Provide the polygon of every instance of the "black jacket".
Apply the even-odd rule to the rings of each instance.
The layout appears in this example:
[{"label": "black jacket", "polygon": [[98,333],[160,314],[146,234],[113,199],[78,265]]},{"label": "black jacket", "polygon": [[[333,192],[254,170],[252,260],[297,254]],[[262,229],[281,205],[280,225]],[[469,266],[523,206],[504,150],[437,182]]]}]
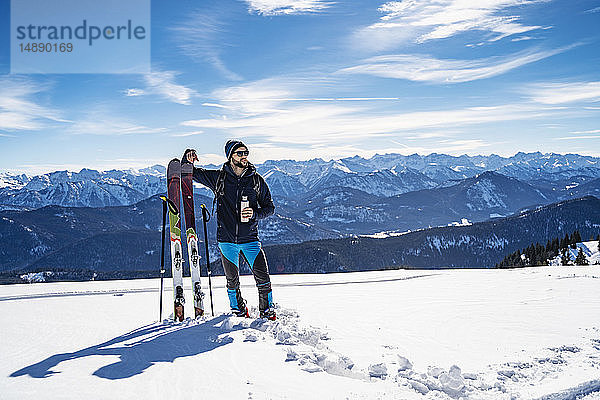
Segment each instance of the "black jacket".
[{"label": "black jacket", "polygon": [[[268,186],[264,180],[256,171],[255,167],[250,162],[241,177],[237,177],[228,162],[223,165],[225,173],[223,196],[217,196],[217,238],[218,242],[241,243],[246,243],[259,240],[258,233],[258,220],[265,218],[273,214],[275,209]],[[194,168],[193,175],[194,180],[209,188],[215,193],[220,170],[211,170],[200,168]],[[250,206],[254,212],[253,218],[247,223],[241,222],[241,214],[240,205],[242,196],[247,196]],[[260,183],[260,189],[258,195],[254,187],[254,177],[255,173]]]}]

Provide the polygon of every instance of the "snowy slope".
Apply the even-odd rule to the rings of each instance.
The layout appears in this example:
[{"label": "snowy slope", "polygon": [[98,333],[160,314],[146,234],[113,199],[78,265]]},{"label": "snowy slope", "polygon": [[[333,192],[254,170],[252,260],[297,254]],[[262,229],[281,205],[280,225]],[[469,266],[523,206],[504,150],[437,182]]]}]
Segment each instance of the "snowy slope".
[{"label": "snowy slope", "polygon": [[[206,399],[370,399],[374,398],[413,399],[596,399],[600,391],[600,267],[553,267],[498,270],[397,271],[337,274],[272,276],[280,319],[274,323],[226,317],[226,295],[222,276],[212,280],[217,317],[156,324],[159,280],[12,285],[0,287],[0,315],[4,322],[0,330],[0,386],[3,399],[201,398]],[[242,276],[242,290],[253,307],[257,301],[252,276]],[[172,292],[164,292],[165,304],[169,304]]]},{"label": "snowy slope", "polygon": [[[580,247],[587,260],[590,265],[595,265],[600,264],[600,250],[598,241],[594,240],[594,241],[581,242],[576,244],[576,249],[569,247],[569,255],[572,261],[576,260]],[[549,261],[549,264],[555,266],[561,266],[561,257],[560,255]]]}]

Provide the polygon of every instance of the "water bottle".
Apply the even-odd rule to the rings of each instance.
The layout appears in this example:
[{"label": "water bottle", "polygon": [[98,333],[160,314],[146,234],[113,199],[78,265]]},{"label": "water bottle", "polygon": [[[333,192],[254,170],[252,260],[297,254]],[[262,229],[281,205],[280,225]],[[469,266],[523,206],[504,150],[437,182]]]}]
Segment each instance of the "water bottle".
[{"label": "water bottle", "polygon": [[[240,206],[240,212],[246,208],[249,207],[249,202],[247,196],[242,196]],[[241,218],[241,222],[249,222],[250,218],[242,216]]]}]

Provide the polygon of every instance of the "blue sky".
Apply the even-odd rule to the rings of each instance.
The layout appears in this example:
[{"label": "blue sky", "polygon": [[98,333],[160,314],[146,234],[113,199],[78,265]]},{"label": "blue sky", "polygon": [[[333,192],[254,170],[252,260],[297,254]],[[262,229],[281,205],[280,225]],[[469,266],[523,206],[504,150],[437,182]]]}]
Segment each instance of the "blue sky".
[{"label": "blue sky", "polygon": [[152,1],[151,72],[147,74],[10,74],[9,39],[9,0],[0,0],[0,170],[33,174],[61,169],[78,170],[84,167],[100,169],[139,168],[167,161],[189,147],[197,148],[202,162],[223,162],[223,145],[228,138],[240,138],[250,146],[250,160],[332,158],[380,153],[514,154],[519,151],[572,152],[600,157],[600,0],[423,0],[385,1],[262,0]]}]

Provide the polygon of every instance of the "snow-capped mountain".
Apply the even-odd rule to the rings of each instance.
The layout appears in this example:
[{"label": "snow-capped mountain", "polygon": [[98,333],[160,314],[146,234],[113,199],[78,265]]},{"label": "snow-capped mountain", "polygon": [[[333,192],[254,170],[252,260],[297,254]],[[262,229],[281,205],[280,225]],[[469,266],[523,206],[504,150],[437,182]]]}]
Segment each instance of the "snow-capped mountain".
[{"label": "snow-capped mountain", "polygon": [[522,180],[535,180],[541,178],[556,180],[567,178],[579,175],[596,177],[600,177],[600,160],[596,158],[582,156],[575,154],[568,154],[564,155],[556,154],[544,154],[538,152],[534,153],[518,153],[511,158],[510,162],[495,170],[499,173]]},{"label": "snow-capped mountain", "polygon": [[311,189],[316,190],[325,189],[330,187],[337,186],[356,189],[374,195],[386,197],[418,190],[435,187],[437,184],[425,175],[415,170],[404,166],[399,168],[397,166],[389,170],[377,170],[373,172],[361,173],[339,173],[335,174],[331,173],[322,178],[313,185]]},{"label": "snow-capped mountain", "polygon": [[487,171],[474,177],[466,179],[457,185],[442,189],[437,198],[451,198],[465,207],[470,210],[510,214],[518,210],[524,204],[543,204],[549,202],[549,197],[537,189],[514,178],[507,177],[495,172]]},{"label": "snow-capped mountain", "polygon": [[412,192],[397,196],[391,201],[391,205],[417,214],[426,215],[431,212],[433,226],[442,224],[435,222],[440,215],[446,217],[454,214],[459,221],[462,215],[473,221],[481,221],[485,219],[510,215],[525,207],[551,203],[553,198],[530,185],[513,178],[507,177],[495,172],[488,171],[470,178],[458,181],[455,185],[428,190]]},{"label": "snow-capped mountain", "polygon": [[[435,153],[423,156],[416,154],[407,156],[396,154],[376,155],[368,159],[357,156],[327,161],[316,159],[305,161],[281,160],[276,161],[270,160],[255,166],[269,184],[275,198],[283,203],[292,202],[306,194],[337,186],[358,190],[377,196],[392,196],[421,190],[453,186],[463,180],[491,171],[528,183],[556,200],[571,197],[569,190],[600,177],[600,159],[573,154],[518,153],[512,157],[488,156],[453,156]],[[103,207],[115,205],[129,205],[158,193],[164,192],[164,180],[165,168],[159,165],[137,171],[99,171],[84,169],[79,172],[60,171],[32,177],[22,175],[0,174],[0,208],[37,208],[48,205]],[[197,187],[198,194],[210,195],[209,191]],[[210,165],[206,168],[220,168],[215,165]]]},{"label": "snow-capped mountain", "polygon": [[430,163],[421,170],[421,174],[422,173],[431,179],[439,184],[443,184],[446,182],[451,182],[467,178],[470,176],[459,168],[454,169],[450,167],[443,165],[439,165],[435,163]]},{"label": "snow-capped mountain", "polygon": [[7,187],[17,188],[22,187],[28,183],[29,179],[25,174],[18,175],[14,175],[6,173],[0,173],[0,189]]},{"label": "snow-capped mountain", "polygon": [[[393,185],[399,185],[401,191],[396,194],[430,187],[430,180],[448,187],[448,182],[472,177],[487,171],[494,171],[534,185],[539,181],[541,187],[549,186],[543,182],[555,182],[576,177],[600,178],[600,159],[576,154],[544,154],[538,153],[518,153],[511,157],[502,157],[497,155],[483,156],[451,156],[446,154],[412,155],[407,156],[396,154],[376,155],[368,159],[357,156],[328,161],[318,159],[296,162],[288,160],[280,161],[269,161],[257,167],[261,173],[267,168],[277,167],[280,172],[297,178],[309,190],[329,184],[339,185],[338,180],[347,178],[349,186],[375,195],[390,195],[382,193],[398,190]],[[399,172],[404,168],[414,173],[418,173],[426,176],[419,179],[430,179],[421,183],[422,187],[414,182],[394,183],[391,188],[381,189],[380,185],[387,185],[387,182],[375,182],[377,177],[376,172],[386,171]],[[364,183],[370,177],[374,183]]]},{"label": "snow-capped mountain", "polygon": [[164,191],[164,177],[166,170],[163,166],[158,165],[137,171],[133,170],[126,171],[114,170],[104,172],[88,169],[83,169],[79,172],[59,171],[28,178],[23,175],[19,176],[6,176],[1,180],[5,185],[0,188],[0,204],[34,208],[52,205],[87,207],[96,207],[129,205]]},{"label": "snow-capped mountain", "polygon": [[474,222],[510,215],[524,208],[552,203],[555,198],[524,182],[493,172],[485,172],[474,177],[455,182],[451,185],[429,189],[413,191],[395,196],[381,197],[369,194],[361,190],[341,186],[337,186],[311,192],[287,211],[297,219],[308,218],[307,220],[328,228],[351,234],[371,234],[388,230],[401,232],[423,228],[448,225],[464,219]]},{"label": "snow-capped mountain", "polygon": [[287,174],[276,167],[274,167],[262,175],[268,185],[273,197],[279,197],[288,198],[297,196],[306,191],[306,188],[296,176]]},{"label": "snow-capped mountain", "polygon": [[303,198],[292,215],[297,218],[313,222],[327,228],[349,234],[356,234],[358,229],[369,232],[375,227],[384,226],[394,221],[393,215],[384,210],[380,203],[383,199],[356,189],[337,186],[313,192]]}]

